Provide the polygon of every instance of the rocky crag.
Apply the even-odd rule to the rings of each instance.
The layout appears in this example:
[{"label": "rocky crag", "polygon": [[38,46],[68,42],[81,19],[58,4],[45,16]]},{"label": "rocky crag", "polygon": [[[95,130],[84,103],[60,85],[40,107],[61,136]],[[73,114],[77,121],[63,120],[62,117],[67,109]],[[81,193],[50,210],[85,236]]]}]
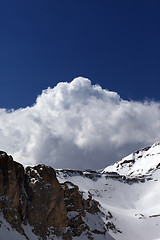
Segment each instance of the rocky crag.
[{"label": "rocky crag", "polygon": [[[107,236],[108,227],[110,227],[101,219],[106,218],[100,209],[99,203],[90,196],[84,198],[82,192],[80,192],[78,186],[68,181],[64,182],[60,184],[56,177],[56,173],[54,169],[44,165],[40,165],[33,167],[27,167],[26,169],[19,163],[14,161],[12,157],[1,151],[0,154],[0,214],[11,227],[13,229],[22,235],[24,239],[32,240],[27,234],[25,230],[25,226],[30,226],[33,233],[37,238],[33,239],[57,239],[70,240],[79,237],[82,239],[95,239],[94,236],[100,236],[100,239],[109,239]],[[96,229],[86,220],[89,216],[92,219],[98,219]],[[0,221],[0,228],[3,222]],[[111,217],[110,213],[107,217]]]}]

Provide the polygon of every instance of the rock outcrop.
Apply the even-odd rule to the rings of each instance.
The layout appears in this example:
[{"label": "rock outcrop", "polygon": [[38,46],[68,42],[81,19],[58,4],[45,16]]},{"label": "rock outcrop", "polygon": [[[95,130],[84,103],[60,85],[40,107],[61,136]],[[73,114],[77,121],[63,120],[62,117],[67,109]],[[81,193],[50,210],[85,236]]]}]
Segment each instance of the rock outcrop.
[{"label": "rock outcrop", "polygon": [[52,232],[56,235],[60,235],[61,231],[67,226],[67,215],[66,206],[64,200],[64,195],[63,190],[58,181],[56,177],[55,171],[51,168],[44,165],[39,165],[35,167],[28,167],[24,170],[23,166],[17,162],[13,161],[12,157],[1,151],[0,156],[0,209],[4,216],[7,222],[20,233],[25,235],[21,224],[28,224],[33,227],[33,231],[35,234],[43,239],[45,239],[48,233],[48,231],[52,226]]},{"label": "rock outcrop", "polygon": [[0,209],[4,216],[7,222],[11,224],[11,226],[21,233],[23,234],[23,230],[21,226],[22,220],[25,216],[27,205],[27,197],[24,190],[23,185],[24,187],[24,180],[25,176],[24,169],[22,165],[18,163],[13,161],[12,157],[7,155],[6,153],[1,151],[0,154]]},{"label": "rock outcrop", "polygon": [[55,171],[50,167],[43,165],[39,165],[34,167],[27,167],[25,173],[25,187],[28,198],[28,202],[26,214],[25,219],[26,223],[28,221],[29,224],[34,227],[34,232],[38,235],[44,238],[48,233],[48,229],[52,228],[52,233],[56,235],[60,235],[62,230],[67,227],[67,215],[66,206],[64,200],[64,195],[63,190],[58,181],[56,177]]},{"label": "rock outcrop", "polygon": [[[92,234],[105,234],[107,229],[100,216],[104,213],[100,212],[99,203],[90,196],[86,199],[83,198],[83,194],[79,191],[79,187],[68,181],[62,184],[59,183],[56,177],[56,173],[54,169],[44,165],[40,165],[33,167],[27,167],[26,169],[20,164],[14,161],[12,157],[1,151],[0,154],[0,213],[11,226],[14,229],[27,239],[31,240],[24,230],[24,226],[28,225],[32,227],[32,231],[36,235],[38,239],[46,240],[49,236],[53,236],[49,239],[53,239],[60,236],[64,240],[71,240],[76,236],[78,237],[85,233],[86,239],[94,239]],[[89,223],[89,219],[96,216],[100,223],[100,229],[91,229]]]},{"label": "rock outcrop", "polygon": [[72,237],[77,236],[81,236],[82,233],[85,232],[85,235],[88,236],[88,239],[94,239],[92,235],[96,230],[90,228],[89,218],[92,216],[93,220],[95,215],[98,219],[97,224],[97,226],[100,221],[101,226],[100,230],[97,234],[105,234],[106,232],[105,226],[104,228],[103,226],[104,224],[99,215],[100,214],[102,214],[99,208],[99,204],[97,201],[93,200],[91,196],[88,197],[90,198],[85,199],[82,197],[82,193],[79,192],[79,187],[70,182],[66,181],[62,186],[64,190],[64,197],[66,205],[67,210],[68,222],[68,229],[65,234],[65,238],[63,239],[72,239]]}]

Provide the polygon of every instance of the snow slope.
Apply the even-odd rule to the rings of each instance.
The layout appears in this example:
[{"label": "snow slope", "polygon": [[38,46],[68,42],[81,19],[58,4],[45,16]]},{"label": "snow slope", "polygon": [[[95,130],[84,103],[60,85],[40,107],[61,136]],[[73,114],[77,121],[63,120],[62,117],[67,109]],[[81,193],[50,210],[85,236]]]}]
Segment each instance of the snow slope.
[{"label": "snow slope", "polygon": [[151,172],[159,167],[160,167],[160,142],[156,142],[150,147],[145,147],[144,149],[140,150],[137,151],[131,154],[124,158],[120,161],[111,166],[106,167],[103,171],[103,173],[108,172],[116,172],[120,174],[120,175],[131,176],[138,176],[147,175]]},{"label": "snow slope", "polygon": [[[0,239],[5,240],[11,240],[9,239],[16,240],[26,240],[26,237],[23,235],[22,235],[14,229],[12,228],[10,224],[9,225],[1,214],[0,217]],[[37,240],[37,236],[33,234],[32,229],[29,225],[27,225],[23,227],[24,231],[24,233],[29,239],[33,240]]]},{"label": "snow slope", "polygon": [[160,163],[160,143],[158,142],[151,146],[131,154],[114,165],[108,167],[101,173],[92,173],[93,178],[89,177],[89,173],[83,171],[83,175],[60,171],[58,173],[58,178],[60,182],[69,181],[79,186],[80,191],[82,191],[84,196],[89,194],[100,203],[102,211],[108,216],[108,211],[113,216],[108,220],[116,227],[108,231],[115,240],[149,240],[160,239],[160,187],[160,172],[158,164]]}]

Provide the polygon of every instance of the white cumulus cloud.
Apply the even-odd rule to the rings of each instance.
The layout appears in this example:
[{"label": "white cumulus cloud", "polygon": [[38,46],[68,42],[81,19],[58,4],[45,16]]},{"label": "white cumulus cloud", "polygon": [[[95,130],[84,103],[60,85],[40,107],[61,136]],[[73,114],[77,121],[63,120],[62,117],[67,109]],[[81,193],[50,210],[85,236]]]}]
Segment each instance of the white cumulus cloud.
[{"label": "white cumulus cloud", "polygon": [[33,165],[41,163],[57,168],[88,169],[86,168],[97,169],[103,168],[113,163],[133,151],[139,148],[152,143],[160,139],[160,103],[152,101],[140,102],[122,100],[118,94],[101,88],[99,85],[92,85],[90,80],[80,77],[75,79],[71,83],[65,82],[59,83],[56,87],[45,90],[38,97],[35,104],[31,107],[15,110],[10,112],[4,109],[0,109],[0,148],[13,156],[15,160],[20,162],[25,165]]}]

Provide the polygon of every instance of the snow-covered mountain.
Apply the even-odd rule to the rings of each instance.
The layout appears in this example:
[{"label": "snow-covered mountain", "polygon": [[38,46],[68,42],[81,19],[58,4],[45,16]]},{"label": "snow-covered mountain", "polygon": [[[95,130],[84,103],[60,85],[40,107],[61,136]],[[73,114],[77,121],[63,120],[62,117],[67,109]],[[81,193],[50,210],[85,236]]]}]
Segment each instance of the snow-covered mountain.
[{"label": "snow-covered mountain", "polygon": [[146,147],[131,154],[124,158],[120,161],[111,166],[107,167],[103,170],[103,173],[108,172],[115,172],[121,175],[130,176],[130,177],[148,175],[160,167],[160,142],[157,142],[152,145],[153,146]]},{"label": "snow-covered mountain", "polygon": [[[39,165],[35,167],[31,167],[24,169],[24,179],[21,168],[21,174],[18,173],[20,166],[16,164],[16,167],[10,168],[5,167],[6,155],[2,152],[0,158],[0,206],[1,212],[0,217],[0,239],[6,240],[11,239],[29,239],[33,240],[44,239],[85,240],[89,239],[100,240],[109,240],[113,239],[120,240],[156,240],[160,239],[160,151],[160,142],[157,142],[151,146],[137,151],[133,153],[111,166],[106,167],[102,172],[89,170],[84,171],[70,170],[56,170],[56,179],[54,175],[54,170],[43,165]],[[20,177],[15,185],[19,190],[18,197],[12,190],[14,176]],[[43,233],[37,230],[43,226],[39,220],[45,218],[47,223]],[[14,212],[10,211],[10,216],[8,212],[12,202],[14,202]],[[60,223],[63,218],[63,224],[56,232],[54,228]],[[12,223],[12,217],[17,218],[17,225]],[[16,169],[14,175],[10,172]],[[10,182],[6,178],[10,175]],[[55,215],[58,219],[60,214],[60,219],[56,221]],[[59,194],[57,199],[55,194]],[[50,203],[50,208],[46,205]],[[37,213],[37,218],[33,219]],[[7,174],[3,171],[9,171]],[[43,197],[40,196],[43,191]],[[16,199],[16,204],[13,200]]]},{"label": "snow-covered mountain", "polygon": [[117,240],[156,240],[160,239],[160,142],[157,142],[150,147],[146,147],[131,154],[113,165],[106,168],[100,173],[92,173],[93,177],[89,177],[88,172],[83,172],[83,175],[76,173],[71,174],[69,171],[58,171],[58,178],[60,182],[66,181],[70,181],[77,185],[84,195],[91,194],[93,198],[100,203],[101,209],[106,216],[111,215],[105,219],[107,219],[106,224],[110,225],[109,232],[112,237]]}]

